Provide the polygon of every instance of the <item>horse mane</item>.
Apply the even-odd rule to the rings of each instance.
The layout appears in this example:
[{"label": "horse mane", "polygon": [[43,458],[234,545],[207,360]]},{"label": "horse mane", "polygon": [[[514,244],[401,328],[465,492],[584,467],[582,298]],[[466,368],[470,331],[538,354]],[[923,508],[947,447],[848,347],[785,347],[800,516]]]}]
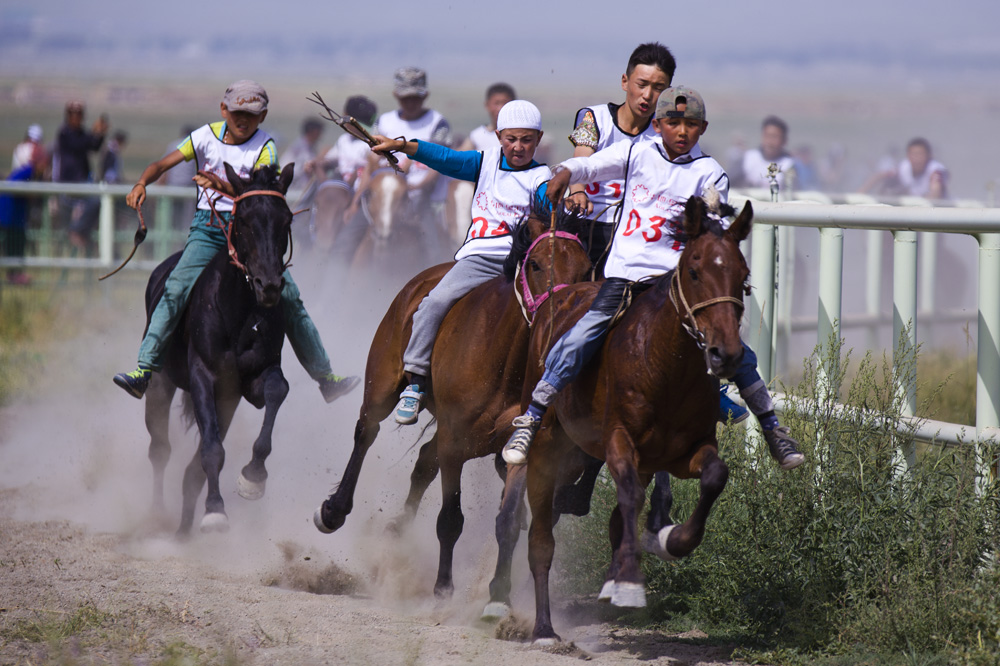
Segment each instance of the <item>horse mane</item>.
[{"label": "horse mane", "polygon": [[[551,203],[537,192],[533,199],[530,213],[522,218],[512,233],[512,247],[503,264],[503,273],[508,281],[513,281],[516,268],[523,260],[533,240],[527,220],[534,218],[546,222],[546,229],[550,221],[551,211]],[[585,230],[589,220],[574,212],[567,211],[563,206],[559,206],[559,211],[556,217],[556,229],[575,235],[586,245],[586,239]]]},{"label": "horse mane", "polygon": [[252,171],[250,177],[247,190],[264,189],[273,189],[280,173],[280,167],[276,164],[266,164],[258,167]]}]

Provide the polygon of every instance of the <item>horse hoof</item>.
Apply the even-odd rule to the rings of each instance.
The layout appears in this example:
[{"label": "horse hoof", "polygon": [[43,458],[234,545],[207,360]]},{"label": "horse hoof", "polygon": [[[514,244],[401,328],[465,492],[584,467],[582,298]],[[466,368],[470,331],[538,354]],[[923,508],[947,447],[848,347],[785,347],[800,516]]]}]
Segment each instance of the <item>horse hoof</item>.
[{"label": "horse hoof", "polygon": [[542,638],[538,638],[533,641],[532,645],[536,647],[550,647],[558,645],[561,643],[560,639],[557,637],[546,637]]},{"label": "horse hoof", "polygon": [[616,583],[611,601],[614,606],[632,608],[641,608],[646,606],[646,595],[644,585],[639,583]]},{"label": "horse hoof", "polygon": [[322,518],[322,504],[314,511],[314,524],[318,530],[322,533],[327,534],[332,534],[335,530],[331,528],[327,527]]},{"label": "horse hoof", "polygon": [[266,481],[256,482],[250,481],[242,473],[238,476],[237,483],[238,494],[243,498],[249,500],[257,500],[263,497],[265,493]]},{"label": "horse hoof", "polygon": [[613,579],[605,581],[599,593],[597,598],[599,602],[604,602],[606,603],[611,601],[614,594],[615,586],[615,581]]},{"label": "horse hoof", "polygon": [[511,609],[509,605],[503,602],[498,602],[492,601],[487,604],[483,611],[480,620],[487,622],[496,622],[506,617],[511,613]]},{"label": "horse hoof", "polygon": [[202,533],[219,532],[226,532],[229,528],[228,516],[224,513],[207,513],[203,518],[200,525],[200,529]]},{"label": "horse hoof", "polygon": [[640,540],[641,547],[644,551],[657,556],[664,561],[673,561],[680,558],[669,553],[667,549],[667,541],[670,533],[677,525],[669,525],[661,529],[655,534],[647,529],[644,530]]}]

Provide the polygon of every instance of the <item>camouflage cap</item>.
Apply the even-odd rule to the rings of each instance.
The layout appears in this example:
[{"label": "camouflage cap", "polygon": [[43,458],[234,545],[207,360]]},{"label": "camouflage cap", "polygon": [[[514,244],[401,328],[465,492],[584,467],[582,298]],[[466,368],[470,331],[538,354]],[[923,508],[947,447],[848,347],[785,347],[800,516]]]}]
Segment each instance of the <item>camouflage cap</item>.
[{"label": "camouflage cap", "polygon": [[[676,86],[664,90],[660,96],[656,108],[654,118],[658,119],[665,118],[687,118],[706,121],[706,111],[703,99],[695,90],[682,86]],[[680,104],[686,104],[685,109],[680,111],[676,108]]]},{"label": "camouflage cap", "polygon": [[398,97],[404,97],[413,96],[426,97],[428,93],[426,81],[426,72],[420,68],[412,67],[403,67],[396,71],[394,77],[394,94]]},{"label": "camouflage cap", "polygon": [[251,80],[241,80],[233,83],[226,90],[222,101],[228,110],[234,112],[246,112],[257,115],[267,110],[269,101],[267,93],[259,83]]}]

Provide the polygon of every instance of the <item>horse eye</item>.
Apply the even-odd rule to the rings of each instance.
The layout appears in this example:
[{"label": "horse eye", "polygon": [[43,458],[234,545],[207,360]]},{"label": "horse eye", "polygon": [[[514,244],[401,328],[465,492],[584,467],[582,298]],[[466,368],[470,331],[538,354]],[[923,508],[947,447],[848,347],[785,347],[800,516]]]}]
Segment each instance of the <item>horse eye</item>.
[{"label": "horse eye", "polygon": [[534,259],[529,261],[529,266],[532,270],[536,271],[540,271],[542,269],[541,268]]}]

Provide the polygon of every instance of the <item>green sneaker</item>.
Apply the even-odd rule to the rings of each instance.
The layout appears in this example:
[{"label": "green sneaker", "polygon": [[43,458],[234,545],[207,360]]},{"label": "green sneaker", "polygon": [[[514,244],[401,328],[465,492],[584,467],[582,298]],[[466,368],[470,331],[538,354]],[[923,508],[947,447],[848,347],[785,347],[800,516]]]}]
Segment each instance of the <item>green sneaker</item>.
[{"label": "green sneaker", "polygon": [[131,395],[137,399],[141,399],[148,386],[151,376],[151,370],[140,367],[131,372],[125,373],[119,373],[114,376],[113,381]]},{"label": "green sneaker", "polygon": [[326,402],[330,403],[354,389],[361,382],[360,378],[356,376],[343,377],[330,373],[318,381],[320,390]]}]

